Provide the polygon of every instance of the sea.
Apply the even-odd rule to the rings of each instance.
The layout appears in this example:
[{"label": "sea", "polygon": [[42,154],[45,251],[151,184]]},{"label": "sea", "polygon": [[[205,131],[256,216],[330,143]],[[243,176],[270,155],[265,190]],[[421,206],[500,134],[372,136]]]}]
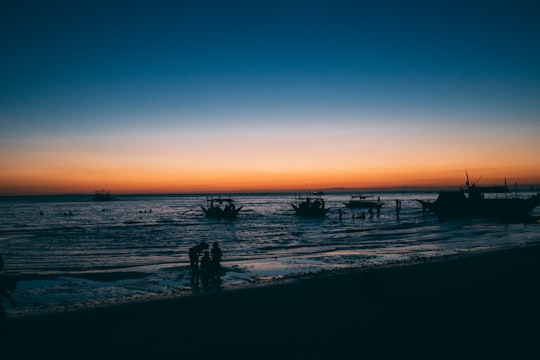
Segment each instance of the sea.
[{"label": "sea", "polygon": [[[11,317],[72,310],[171,297],[186,296],[253,286],[266,286],[276,282],[324,273],[422,262],[540,243],[540,225],[539,221],[511,223],[489,218],[459,219],[442,219],[422,212],[422,205],[415,200],[436,200],[437,192],[388,191],[363,194],[383,203],[380,213],[360,209],[353,212],[343,205],[355,194],[347,192],[328,193],[322,196],[330,210],[324,219],[308,219],[295,216],[291,204],[295,202],[295,193],[226,194],[221,196],[233,198],[237,207],[243,206],[236,220],[218,220],[205,217],[201,208],[207,204],[208,195],[118,195],[111,201],[94,201],[90,195],[0,197],[0,252],[5,259],[4,277],[17,280],[17,287],[13,295],[18,307],[12,308],[4,299],[3,306]],[[223,273],[219,280],[205,286],[193,275],[189,265],[188,249],[202,241],[211,245],[216,241],[223,250]],[[530,213],[538,219],[540,215],[540,208]],[[401,210],[397,211],[396,200],[401,201]],[[522,193],[523,198],[533,194]]]}]

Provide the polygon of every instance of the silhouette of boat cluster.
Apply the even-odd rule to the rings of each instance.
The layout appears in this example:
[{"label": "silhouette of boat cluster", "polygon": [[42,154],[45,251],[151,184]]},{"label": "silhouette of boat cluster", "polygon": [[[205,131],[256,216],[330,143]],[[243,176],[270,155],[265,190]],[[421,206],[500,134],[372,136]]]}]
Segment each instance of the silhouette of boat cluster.
[{"label": "silhouette of boat cluster", "polygon": [[[465,188],[457,191],[441,191],[434,202],[421,200],[417,200],[422,206],[422,210],[424,214],[428,211],[442,218],[447,217],[497,217],[503,219],[514,219],[525,220],[530,218],[530,212],[536,207],[540,205],[540,192],[527,198],[519,198],[514,195],[510,195],[510,191],[505,182],[505,186],[496,186],[482,187],[475,184],[469,184],[468,174]],[[330,210],[326,205],[322,192],[317,192],[304,195],[297,195],[295,203],[291,204],[295,215],[308,218],[324,218]],[[219,219],[235,219],[242,207],[236,208],[232,199],[228,198],[207,198],[209,205],[202,208],[206,216]],[[354,195],[348,202],[342,203],[350,210],[365,209],[371,214],[374,209],[379,214],[381,208],[384,204],[378,197],[376,201],[367,200],[370,196]],[[396,211],[398,215],[401,209],[401,200],[396,200]],[[486,196],[486,194],[495,194],[495,197]],[[341,218],[342,211],[338,210]],[[365,214],[357,217],[364,218]]]},{"label": "silhouette of boat cluster", "polygon": [[[473,217],[477,216],[496,217],[503,219],[525,219],[530,218],[529,213],[536,207],[540,205],[540,192],[525,199],[510,195],[510,191],[507,186],[496,186],[482,187],[475,184],[469,185],[468,175],[466,187],[456,191],[441,191],[434,202],[422,200],[417,200],[422,206],[422,210],[424,214],[428,211],[440,217]],[[324,218],[330,210],[320,192],[303,195],[297,195],[295,202],[291,204],[295,215],[307,218]],[[218,219],[236,219],[243,206],[236,207],[232,198],[207,198],[208,207],[201,207],[207,217]],[[349,210],[366,209],[371,214],[374,209],[379,214],[381,208],[384,204],[378,197],[376,201],[366,200],[369,196],[355,195],[347,202],[343,203]],[[504,194],[504,197],[487,198],[485,194]],[[401,209],[401,201],[397,200],[396,210],[398,215]],[[342,210],[338,210],[341,218]]]},{"label": "silhouette of boat cluster", "polygon": [[[505,219],[525,219],[530,218],[530,212],[536,207],[540,205],[540,192],[525,199],[510,195],[510,191],[505,182],[504,186],[481,187],[469,182],[468,173],[465,187],[457,191],[441,191],[435,201],[416,200],[422,205],[422,213],[430,212],[442,218],[447,217],[497,217]],[[315,192],[297,196],[295,202],[291,204],[295,215],[308,218],[324,218],[330,210],[326,205],[322,192]],[[207,197],[207,206],[201,206],[204,215],[210,218],[231,220],[237,218],[243,206],[237,207],[234,200],[230,197],[224,198],[220,197]],[[378,216],[381,208],[384,204],[380,199],[374,200],[368,200],[371,196],[353,195],[349,201],[342,204],[350,210],[365,209],[371,214],[375,209]],[[99,190],[94,193],[94,201],[109,201],[114,199],[109,191]],[[396,199],[396,212],[398,217],[401,209],[401,201]],[[355,218],[366,218],[363,214]],[[485,195],[495,193],[495,197]],[[340,220],[342,215],[341,209],[339,209]]]}]

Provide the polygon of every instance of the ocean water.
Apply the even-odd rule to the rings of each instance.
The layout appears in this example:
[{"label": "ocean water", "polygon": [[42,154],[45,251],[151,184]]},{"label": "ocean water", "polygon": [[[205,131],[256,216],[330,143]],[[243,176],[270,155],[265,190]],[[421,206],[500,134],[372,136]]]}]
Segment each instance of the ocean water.
[{"label": "ocean water", "polygon": [[[371,215],[362,210],[355,211],[355,215],[366,214],[364,219],[356,217],[342,204],[350,199],[351,193],[328,194],[324,196],[330,211],[325,219],[305,219],[294,216],[291,205],[295,199],[293,194],[243,194],[234,196],[237,206],[244,206],[237,220],[217,220],[204,217],[200,207],[206,205],[206,197],[202,195],[171,195],[117,196],[115,201],[95,202],[88,196],[13,197],[0,198],[0,250],[5,260],[4,274],[16,277],[18,284],[14,297],[18,303],[17,309],[4,304],[10,316],[75,309],[129,301],[141,301],[158,297],[187,296],[199,292],[266,284],[274,280],[325,271],[423,261],[452,255],[488,251],[540,242],[540,223],[507,223],[494,219],[448,219],[441,221],[433,215],[423,214],[421,206],[415,199],[435,200],[437,193],[386,192],[377,194],[384,203],[380,213]],[[187,254],[189,248],[201,241],[218,242],[224,252],[223,265],[225,272],[220,282],[206,288],[193,282]],[[401,213],[397,215],[395,205],[397,198],[402,202]],[[538,207],[531,215],[540,215]],[[342,209],[343,217],[339,218],[338,209]]]}]

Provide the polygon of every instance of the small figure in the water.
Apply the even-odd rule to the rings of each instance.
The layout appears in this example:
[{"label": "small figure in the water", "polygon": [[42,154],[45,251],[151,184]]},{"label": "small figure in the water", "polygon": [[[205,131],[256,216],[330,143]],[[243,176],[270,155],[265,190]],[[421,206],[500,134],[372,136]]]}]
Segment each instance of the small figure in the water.
[{"label": "small figure in the water", "polygon": [[201,280],[204,287],[207,287],[209,283],[209,279],[212,279],[213,269],[212,259],[211,259],[208,251],[204,251],[204,254],[201,260],[200,275],[201,273]]},{"label": "small figure in the water", "polygon": [[364,220],[366,217],[365,213],[361,213],[360,215],[355,215],[353,212],[353,219],[359,219]]}]

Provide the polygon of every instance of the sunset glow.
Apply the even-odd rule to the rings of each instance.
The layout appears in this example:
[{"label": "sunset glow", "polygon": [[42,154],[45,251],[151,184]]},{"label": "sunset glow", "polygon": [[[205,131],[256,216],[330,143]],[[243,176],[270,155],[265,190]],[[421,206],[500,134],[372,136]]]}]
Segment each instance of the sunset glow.
[{"label": "sunset glow", "polygon": [[466,171],[486,183],[517,182],[526,186],[540,184],[540,70],[540,27],[526,8],[498,3],[487,9],[457,3],[447,7],[423,4],[404,15],[398,2],[383,6],[333,3],[331,8],[315,5],[304,11],[304,3],[294,5],[235,3],[229,7],[159,2],[130,8],[77,5],[69,3],[50,7],[5,5],[1,16],[3,56],[0,76],[0,195],[31,194],[88,193],[104,187],[115,193],[161,193],[247,191],[463,185]]}]

